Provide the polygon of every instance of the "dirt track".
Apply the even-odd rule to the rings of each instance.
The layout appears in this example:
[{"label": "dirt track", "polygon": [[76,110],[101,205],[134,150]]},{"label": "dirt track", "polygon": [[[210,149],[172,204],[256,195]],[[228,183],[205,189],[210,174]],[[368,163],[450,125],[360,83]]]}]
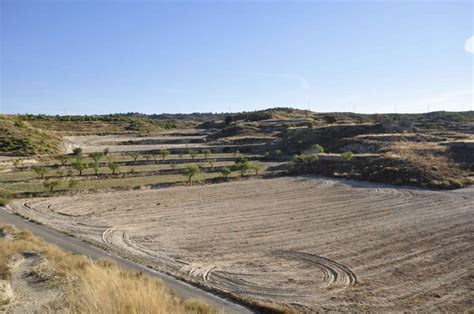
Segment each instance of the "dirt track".
[{"label": "dirt track", "polygon": [[434,310],[463,311],[473,307],[472,282],[474,274],[472,263],[474,256],[474,188],[451,192],[439,192],[373,186],[366,184],[300,177],[245,181],[209,186],[180,187],[157,190],[128,191],[34,200],[27,200],[28,209],[19,201],[12,205],[12,209],[56,228],[105,245],[124,256],[134,256],[167,271],[246,298],[289,304],[299,310],[358,310],[385,311],[416,310],[429,312]]}]

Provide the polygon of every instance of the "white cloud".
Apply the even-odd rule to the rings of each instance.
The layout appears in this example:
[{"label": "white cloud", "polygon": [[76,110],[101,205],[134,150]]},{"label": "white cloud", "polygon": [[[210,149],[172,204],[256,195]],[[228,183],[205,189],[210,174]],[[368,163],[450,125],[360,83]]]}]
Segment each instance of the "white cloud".
[{"label": "white cloud", "polygon": [[472,36],[466,41],[465,48],[466,52],[473,53],[474,55],[474,36]]}]

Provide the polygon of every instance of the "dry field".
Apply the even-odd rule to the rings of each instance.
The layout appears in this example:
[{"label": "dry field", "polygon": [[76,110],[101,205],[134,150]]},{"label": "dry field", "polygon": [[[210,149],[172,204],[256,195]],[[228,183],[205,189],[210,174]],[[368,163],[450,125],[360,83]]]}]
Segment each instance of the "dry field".
[{"label": "dry field", "polygon": [[297,177],[260,180],[248,180],[209,186],[177,187],[155,190],[117,192],[14,201],[10,209],[50,226],[94,242],[122,255],[137,259],[167,272],[252,301],[286,304],[300,311],[328,310],[393,311],[468,311],[473,309],[474,207],[474,188],[452,191],[431,191],[399,188],[346,181],[325,180],[312,177]]}]

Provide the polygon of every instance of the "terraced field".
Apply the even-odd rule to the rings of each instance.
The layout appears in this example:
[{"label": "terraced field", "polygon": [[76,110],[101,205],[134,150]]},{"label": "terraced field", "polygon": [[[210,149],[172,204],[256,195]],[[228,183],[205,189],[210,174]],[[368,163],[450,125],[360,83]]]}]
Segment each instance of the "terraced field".
[{"label": "terraced field", "polygon": [[306,177],[246,180],[213,185],[115,192],[14,201],[10,210],[107,248],[112,251],[175,275],[251,301],[284,304],[301,311],[355,310],[368,311],[464,311],[473,308],[472,290],[474,247],[474,188],[451,191],[430,191]]}]

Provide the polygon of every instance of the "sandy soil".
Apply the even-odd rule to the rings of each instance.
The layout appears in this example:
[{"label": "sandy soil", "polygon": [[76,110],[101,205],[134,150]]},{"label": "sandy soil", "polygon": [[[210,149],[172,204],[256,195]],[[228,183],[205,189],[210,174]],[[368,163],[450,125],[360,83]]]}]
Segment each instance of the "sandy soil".
[{"label": "sandy soil", "polygon": [[473,308],[472,281],[474,277],[474,188],[455,191],[427,191],[305,177],[234,182],[216,185],[119,192],[19,201],[12,204],[10,208],[45,224],[106,246],[124,256],[132,256],[176,275],[249,299],[289,304],[300,311],[353,310],[384,311],[465,311]]},{"label": "sandy soil", "polygon": [[35,313],[43,306],[60,298],[62,291],[59,289],[48,284],[44,279],[38,269],[44,268],[48,268],[48,261],[41,255],[37,253],[21,252],[12,263],[10,270],[12,275],[10,280],[0,280],[0,299],[8,301],[3,310],[7,313]]}]

